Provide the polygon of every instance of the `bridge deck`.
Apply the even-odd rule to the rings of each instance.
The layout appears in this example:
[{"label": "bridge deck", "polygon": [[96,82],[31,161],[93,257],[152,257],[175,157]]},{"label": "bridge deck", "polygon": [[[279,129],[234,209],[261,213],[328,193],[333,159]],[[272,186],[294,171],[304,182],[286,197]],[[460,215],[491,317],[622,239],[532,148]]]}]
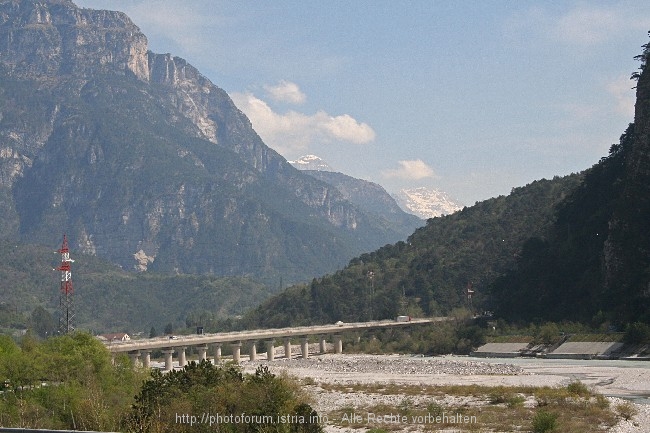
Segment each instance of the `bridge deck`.
[{"label": "bridge deck", "polygon": [[122,342],[109,342],[105,343],[109,351],[116,353],[140,350],[193,346],[218,343],[258,340],[267,340],[276,338],[295,337],[324,334],[336,334],[347,331],[358,330],[398,327],[447,321],[449,317],[435,317],[433,318],[423,318],[402,322],[392,320],[346,323],[341,324],[267,329],[220,333],[189,335],[179,336],[174,338],[162,337]]}]

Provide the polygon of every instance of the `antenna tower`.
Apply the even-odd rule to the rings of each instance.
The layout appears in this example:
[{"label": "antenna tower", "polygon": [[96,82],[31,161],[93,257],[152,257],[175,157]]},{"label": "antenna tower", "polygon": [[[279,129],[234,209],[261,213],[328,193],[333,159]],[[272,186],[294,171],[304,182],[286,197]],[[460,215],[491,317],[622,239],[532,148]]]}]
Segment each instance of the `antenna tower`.
[{"label": "antenna tower", "polygon": [[67,238],[64,233],[62,246],[57,252],[61,254],[61,265],[55,269],[61,272],[60,295],[60,307],[59,330],[60,334],[67,334],[75,330],[74,319],[75,313],[74,304],[71,265],[74,261],[70,257]]}]

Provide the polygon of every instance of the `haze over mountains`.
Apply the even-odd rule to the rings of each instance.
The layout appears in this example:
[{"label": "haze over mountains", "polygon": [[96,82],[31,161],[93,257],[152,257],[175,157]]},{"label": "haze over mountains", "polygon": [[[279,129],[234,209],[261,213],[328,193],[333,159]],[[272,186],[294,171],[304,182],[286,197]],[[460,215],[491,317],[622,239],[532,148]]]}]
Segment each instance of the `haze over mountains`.
[{"label": "haze over mountains", "polygon": [[73,250],[104,257],[128,269],[223,275],[247,275],[296,281],[336,269],[355,255],[407,237],[415,225],[397,226],[376,214],[367,213],[346,199],[337,189],[299,171],[261,141],[248,120],[225,93],[182,58],[148,51],[146,38],[124,13],[81,9],[69,0],[0,2],[0,225],[2,238],[56,246],[66,231]]}]

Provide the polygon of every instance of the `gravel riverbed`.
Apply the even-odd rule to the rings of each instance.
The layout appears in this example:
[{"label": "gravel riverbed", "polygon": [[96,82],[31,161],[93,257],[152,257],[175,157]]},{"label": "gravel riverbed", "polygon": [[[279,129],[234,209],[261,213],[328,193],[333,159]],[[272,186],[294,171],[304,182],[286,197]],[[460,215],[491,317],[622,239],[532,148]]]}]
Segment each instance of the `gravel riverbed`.
[{"label": "gravel riverbed", "polygon": [[[276,373],[285,372],[302,380],[313,397],[313,406],[320,413],[328,413],[341,407],[360,408],[383,404],[395,407],[407,399],[411,405],[426,405],[428,397],[408,396],[393,394],[333,391],[323,384],[342,385],[364,384],[443,385],[528,386],[563,386],[577,380],[607,396],[614,407],[624,401],[620,397],[630,398],[636,396],[638,401],[648,401],[642,397],[650,392],[650,363],[646,365],[629,364],[615,365],[595,361],[573,362],[562,362],[546,360],[533,360],[527,363],[506,360],[502,362],[475,360],[455,356],[431,357],[392,355],[343,355],[327,354],[305,358],[279,358],[271,362],[265,360],[245,361],[241,364],[246,371],[253,371],[259,365],[267,365]],[[608,431],[612,433],[650,433],[650,404],[633,403],[637,413],[630,421],[622,420]],[[471,397],[457,397],[447,396],[440,402],[444,406],[469,406],[482,404]],[[326,432],[364,432],[365,428],[348,429],[327,424]]]},{"label": "gravel riverbed", "polygon": [[[508,363],[488,363],[457,358],[387,355],[324,355],[306,359],[298,358],[287,359],[283,358],[276,359],[271,365],[275,368],[283,368],[291,371],[298,370],[312,370],[317,372],[320,379],[335,373],[361,373],[403,375],[511,375],[526,374],[523,368]],[[254,363],[268,365],[267,361],[261,360]]]}]

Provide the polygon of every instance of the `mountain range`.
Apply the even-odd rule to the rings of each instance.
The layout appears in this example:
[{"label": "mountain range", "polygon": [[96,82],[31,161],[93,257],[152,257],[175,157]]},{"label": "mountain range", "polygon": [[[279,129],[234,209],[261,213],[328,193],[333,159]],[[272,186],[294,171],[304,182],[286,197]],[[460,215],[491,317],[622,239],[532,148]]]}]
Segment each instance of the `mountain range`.
[{"label": "mountain range", "polygon": [[[290,162],[293,166],[340,189],[348,199],[352,199],[353,203],[358,204],[368,203],[374,198],[376,202],[369,206],[374,212],[382,212],[382,208],[391,213],[396,213],[395,204],[404,211],[425,220],[431,218],[450,214],[459,210],[463,207],[445,193],[436,189],[424,187],[407,188],[391,194],[392,199],[386,197],[387,192],[379,185],[356,178],[357,185],[352,188],[343,186],[343,178],[348,186],[354,178],[337,172],[326,162],[321,158],[315,155],[306,155],[296,160]],[[359,201],[354,201],[355,194],[350,193],[352,189],[365,190],[364,198]],[[377,191],[373,196],[367,193],[371,190]]]},{"label": "mountain range", "polygon": [[523,324],[574,321],[602,329],[647,329],[650,319],[650,115],[650,42],[638,58],[642,67],[631,77],[637,80],[634,124],[630,124],[605,157],[581,173],[539,181],[512,190],[511,194],[483,201],[447,216],[430,219],[404,242],[399,242],[359,256],[337,272],[288,289],[251,311],[246,318],[248,326],[284,326],[317,322],[348,321],[389,318],[404,314],[416,316],[452,314],[459,307],[477,311],[493,311],[494,319]]},{"label": "mountain range", "polygon": [[296,169],[261,140],[246,117],[225,93],[184,59],[148,51],[147,39],[124,13],[79,8],[70,0],[0,1],[0,238],[58,247],[63,233],[67,233],[72,250],[105,258],[129,270],[249,276],[271,280],[299,281],[334,270],[356,255],[407,237],[418,223],[399,224],[357,206],[329,184]]},{"label": "mountain range", "polygon": [[[504,195],[425,222],[404,212],[381,186],[322,169],[300,171],[265,144],[227,94],[182,58],[149,52],[146,38],[124,13],[77,8],[71,0],[0,0],[0,257],[0,319],[11,321],[15,304],[28,311],[36,305],[56,303],[56,292],[43,289],[49,271],[26,257],[46,261],[41,244],[54,251],[66,232],[73,252],[84,258],[88,273],[77,280],[94,288],[86,292],[86,321],[100,327],[126,327],[138,308],[151,308],[151,314],[137,323],[140,327],[169,316],[180,322],[202,308],[228,317],[267,298],[269,290],[242,277],[250,276],[268,283],[303,281],[257,307],[239,325],[264,326],[388,318],[397,315],[447,314],[459,306],[490,309],[503,318],[514,321],[575,320],[596,324],[650,322],[650,124],[650,47],[645,45],[638,79],[634,121],[604,158],[584,173],[535,182]],[[466,297],[468,286],[475,291],[472,305]],[[121,316],[110,322],[114,308],[121,309]],[[219,280],[213,276],[237,276]]]}]

